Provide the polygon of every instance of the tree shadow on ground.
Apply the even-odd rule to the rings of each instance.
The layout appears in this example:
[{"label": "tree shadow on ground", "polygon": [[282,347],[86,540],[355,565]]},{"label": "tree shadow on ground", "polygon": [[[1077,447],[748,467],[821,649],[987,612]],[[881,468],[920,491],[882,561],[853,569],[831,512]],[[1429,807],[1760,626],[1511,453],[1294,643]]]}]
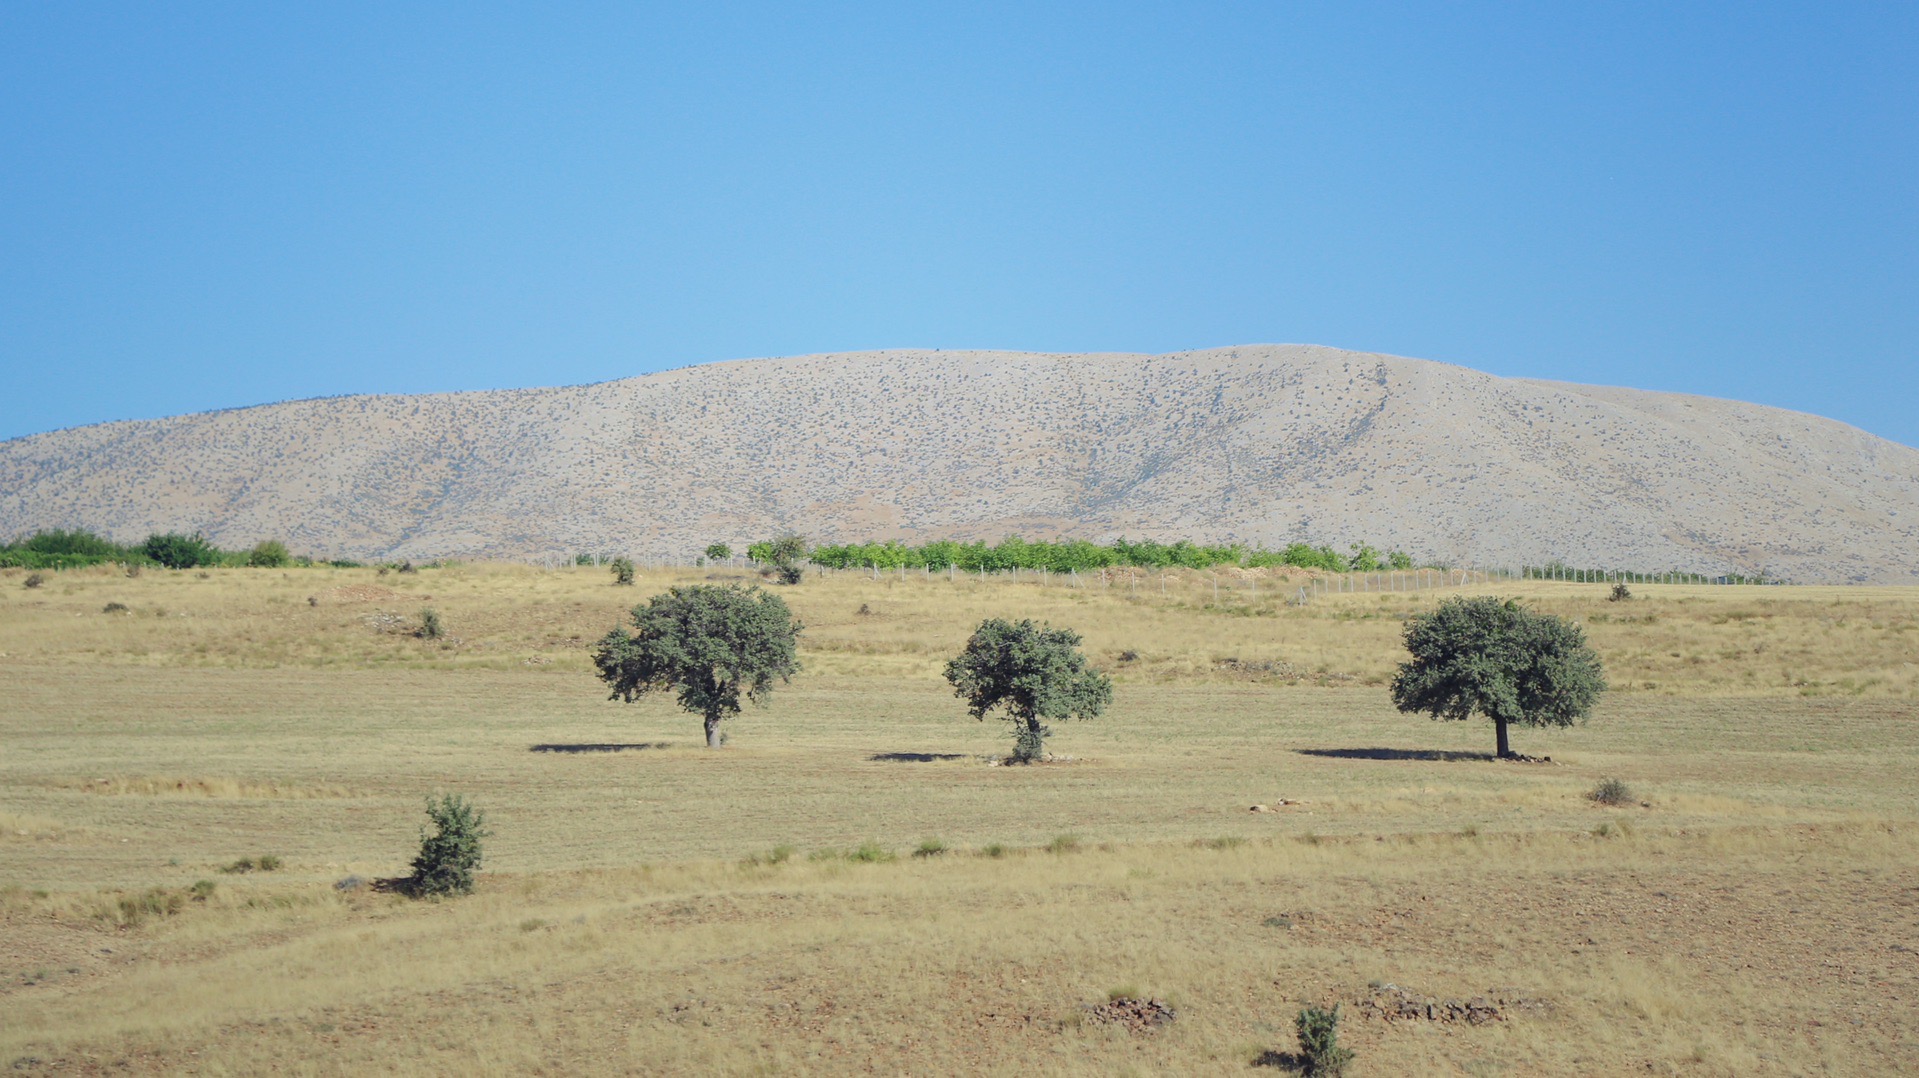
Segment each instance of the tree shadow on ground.
[{"label": "tree shadow on ground", "polygon": [[663,749],[671,746],[666,741],[655,743],[545,743],[532,745],[528,751],[539,753],[615,753],[632,750],[634,751]]},{"label": "tree shadow on ground", "polygon": [[1413,750],[1412,749],[1376,748],[1303,749],[1296,750],[1299,754],[1319,757],[1389,761],[1489,762],[1496,758],[1494,753],[1439,750]]},{"label": "tree shadow on ground", "polygon": [[931,762],[966,759],[966,754],[952,753],[892,752],[872,754],[868,760],[888,762]]},{"label": "tree shadow on ground", "polygon": [[1291,1052],[1283,1052],[1269,1049],[1262,1052],[1250,1062],[1252,1067],[1270,1067],[1302,1073],[1306,1072],[1306,1061],[1303,1055]]}]

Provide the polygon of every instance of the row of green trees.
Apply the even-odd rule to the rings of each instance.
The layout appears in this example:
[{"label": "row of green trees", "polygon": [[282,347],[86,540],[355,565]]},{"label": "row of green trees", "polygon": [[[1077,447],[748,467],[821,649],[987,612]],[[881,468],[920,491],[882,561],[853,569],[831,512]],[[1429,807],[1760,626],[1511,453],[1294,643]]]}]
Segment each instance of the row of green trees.
[{"label": "row of green trees", "polygon": [[[154,533],[138,544],[119,544],[86,530],[42,529],[29,537],[0,545],[0,568],[67,569],[103,564],[173,568],[224,567],[250,567],[271,568],[314,565],[313,559],[293,555],[282,541],[269,539],[241,551],[219,550],[200,533]],[[330,562],[334,566],[353,567],[353,562]]]},{"label": "row of green trees", "polygon": [[1264,567],[1290,566],[1336,572],[1366,572],[1413,569],[1416,562],[1404,552],[1382,550],[1358,542],[1342,553],[1330,546],[1296,542],[1276,551],[1238,543],[1206,545],[1183,540],[1172,543],[1120,539],[1108,545],[1080,539],[1028,540],[1012,535],[995,544],[938,540],[915,546],[896,541],[820,545],[807,553],[815,565],[833,568],[925,569],[997,572],[1015,569],[1084,572],[1116,567],[1209,569],[1217,566]]},{"label": "row of green trees", "polygon": [[[1576,623],[1526,608],[1513,599],[1449,598],[1432,611],[1407,620],[1403,641],[1412,658],[1398,668],[1391,695],[1399,710],[1457,722],[1481,714],[1495,725],[1497,757],[1510,758],[1509,726],[1567,726],[1586,718],[1606,684],[1601,662]],[[720,724],[741,712],[743,701],[764,705],[778,682],[787,682],[800,668],[797,646],[803,627],[779,595],[735,584],[674,587],[631,611],[632,628],[616,627],[594,645],[591,659],[614,699],[630,702],[655,692],[675,692],[683,709],[701,716],[709,749],[725,743]],[[1024,620],[990,618],[982,622],[943,673],[976,720],[997,711],[1014,727],[1016,763],[1041,759],[1051,720],[1095,718],[1111,703],[1111,679],[1087,665],[1077,632]]]}]

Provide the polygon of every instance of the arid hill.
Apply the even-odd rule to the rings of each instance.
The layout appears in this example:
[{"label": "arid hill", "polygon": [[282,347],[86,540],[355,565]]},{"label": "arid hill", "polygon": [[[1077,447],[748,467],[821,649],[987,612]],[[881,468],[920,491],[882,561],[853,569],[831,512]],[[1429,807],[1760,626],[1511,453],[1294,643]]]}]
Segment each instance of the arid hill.
[{"label": "arid hill", "polygon": [[416,396],[343,397],[85,427],[0,442],[0,535],[53,526],[86,526],[126,541],[156,530],[200,530],[225,547],[278,536],[301,552],[348,557],[535,557],[589,551],[677,555],[793,529],[817,540],[1074,536],[1377,544],[1456,564],[1509,565],[1547,561],[1632,568],[1759,571],[1801,582],[1919,583],[1919,451],[1816,416],[1733,401],[1505,378],[1438,363],[1310,346],[1250,346],[1159,356],[896,351],[718,363],[588,386]]}]

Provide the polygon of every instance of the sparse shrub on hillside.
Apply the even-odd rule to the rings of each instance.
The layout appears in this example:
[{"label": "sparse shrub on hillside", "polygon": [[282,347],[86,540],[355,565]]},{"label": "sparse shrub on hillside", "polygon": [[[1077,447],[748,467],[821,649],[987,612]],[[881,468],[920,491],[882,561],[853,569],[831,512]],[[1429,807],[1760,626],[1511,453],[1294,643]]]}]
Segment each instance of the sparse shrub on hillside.
[{"label": "sparse shrub on hillside", "polygon": [[1497,756],[1510,759],[1509,724],[1569,726],[1587,717],[1606,684],[1600,659],[1587,645],[1580,627],[1556,616],[1532,612],[1512,600],[1478,597],[1447,599],[1429,614],[1415,616],[1407,622],[1403,640],[1413,659],[1399,667],[1392,684],[1393,701],[1401,712],[1426,712],[1436,719],[1461,720],[1480,713],[1495,721]]},{"label": "sparse shrub on hillside", "polygon": [[417,897],[471,894],[474,887],[474,873],[482,862],[482,841],[492,834],[484,829],[484,814],[460,796],[449,794],[438,799],[428,798],[426,809],[433,831],[422,831],[420,851],[412,862],[412,873],[407,881],[407,892]]},{"label": "sparse shrub on hillside", "polygon": [[1092,719],[1111,701],[1112,685],[1106,676],[1087,667],[1077,632],[1034,623],[1029,619],[1015,623],[1002,619],[983,621],[960,654],[948,663],[944,674],[959,696],[968,701],[970,714],[981,721],[996,707],[1004,710],[1003,717],[1013,724],[1015,735],[1014,761],[1029,763],[1043,758],[1045,738],[1052,732],[1041,720]]},{"label": "sparse shrub on hillside", "polygon": [[1609,602],[1630,601],[1633,597],[1629,588],[1624,582],[1614,584],[1609,595]]},{"label": "sparse shrub on hillside", "polygon": [[1629,786],[1617,777],[1608,777],[1603,780],[1587,795],[1590,800],[1605,806],[1616,807],[1630,804],[1633,800],[1633,795]]},{"label": "sparse shrub on hillside", "polygon": [[610,563],[613,581],[616,586],[630,586],[634,584],[635,576],[635,566],[631,560],[623,556],[614,558]]},{"label": "sparse shrub on hillside", "polygon": [[285,544],[277,540],[268,539],[257,544],[247,553],[247,566],[258,568],[280,568],[291,564],[292,558]]},{"label": "sparse shrub on hillside", "polygon": [[617,627],[595,644],[592,655],[599,677],[612,688],[611,698],[629,702],[654,691],[676,690],[683,709],[702,715],[708,748],[721,746],[720,722],[741,712],[741,698],[764,705],[776,679],[785,683],[800,669],[796,642],[803,628],[779,596],[737,584],[675,587],[632,610],[633,632]]},{"label": "sparse shrub on hillside", "polygon": [[1301,1055],[1303,1073],[1311,1078],[1339,1078],[1353,1059],[1354,1052],[1338,1045],[1336,1032],[1341,1010],[1337,1004],[1330,1011],[1315,1005],[1303,1008],[1296,1016],[1295,1027]]},{"label": "sparse shrub on hillside", "polygon": [[444,628],[440,617],[436,610],[427,607],[422,611],[421,624],[415,635],[422,639],[435,640],[442,638],[444,634]]},{"label": "sparse shrub on hillside", "polygon": [[200,534],[167,533],[150,535],[142,546],[141,551],[149,559],[167,568],[180,569],[217,565],[221,559],[221,553]]}]

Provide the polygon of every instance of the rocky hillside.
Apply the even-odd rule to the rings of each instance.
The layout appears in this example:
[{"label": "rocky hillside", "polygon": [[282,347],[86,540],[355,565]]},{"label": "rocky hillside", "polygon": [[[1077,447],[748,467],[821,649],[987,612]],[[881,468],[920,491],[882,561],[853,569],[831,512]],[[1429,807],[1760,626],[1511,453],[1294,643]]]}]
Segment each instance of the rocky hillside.
[{"label": "rocky hillside", "polygon": [[1816,416],[1724,400],[1496,377],[1432,362],[1306,346],[1251,346],[1159,356],[897,351],[720,363],[588,386],[435,395],[344,397],[78,428],[0,442],[0,535],[51,526],[86,526],[125,541],[155,530],[201,530],[224,547],[280,536],[298,551],[346,557],[534,557],[586,550],[675,555],[792,529],[819,540],[1023,535],[1346,543],[1359,539],[1454,563],[1508,565],[1556,558],[1578,565],[1760,571],[1798,581],[1919,583],[1919,451]]}]

